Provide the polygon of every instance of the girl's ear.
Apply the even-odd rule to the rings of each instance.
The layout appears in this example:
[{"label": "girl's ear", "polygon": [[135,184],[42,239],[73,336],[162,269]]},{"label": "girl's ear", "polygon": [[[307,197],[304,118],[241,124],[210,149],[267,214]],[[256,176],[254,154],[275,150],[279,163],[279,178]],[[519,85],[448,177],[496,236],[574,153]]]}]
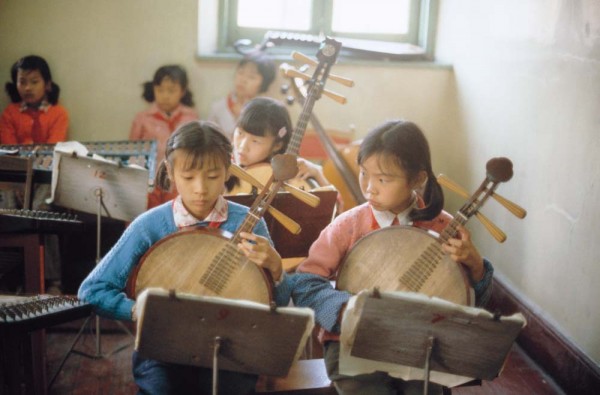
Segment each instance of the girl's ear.
[{"label": "girl's ear", "polygon": [[274,154],[281,150],[281,149],[283,146],[283,142],[281,141],[277,142],[275,142],[271,151],[272,154]]},{"label": "girl's ear", "polygon": [[412,189],[420,189],[424,188],[428,180],[427,172],[423,170],[421,170],[417,175],[414,182],[412,186]]},{"label": "girl's ear", "polygon": [[179,100],[181,103],[181,101],[185,96],[187,94],[188,90],[187,88],[182,88],[179,96]]}]

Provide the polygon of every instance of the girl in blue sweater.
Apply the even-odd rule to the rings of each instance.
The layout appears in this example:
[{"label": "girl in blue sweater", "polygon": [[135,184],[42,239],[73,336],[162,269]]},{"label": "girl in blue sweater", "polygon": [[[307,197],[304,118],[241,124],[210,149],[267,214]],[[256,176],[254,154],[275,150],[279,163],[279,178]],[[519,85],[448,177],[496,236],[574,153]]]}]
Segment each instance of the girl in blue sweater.
[{"label": "girl in blue sweater", "polygon": [[[162,189],[168,189],[172,181],[179,194],[176,198],[142,214],[131,223],[116,244],[81,284],[78,294],[79,298],[93,305],[99,315],[118,320],[136,320],[135,301],[128,296],[125,289],[130,275],[142,257],[156,242],[181,229],[191,226],[206,226],[215,227],[233,233],[239,228],[248,212],[248,208],[225,200],[222,195],[228,177],[232,154],[231,142],[219,131],[217,126],[209,122],[193,121],[180,126],[168,139],[164,160],[159,166],[157,182]],[[170,364],[144,358],[133,352],[133,374],[140,394],[164,394],[211,393],[212,370],[208,368]],[[281,258],[272,245],[265,222],[262,218],[254,229],[254,233],[241,233],[243,241],[237,246],[248,259],[269,272],[276,284],[273,294],[277,305],[283,306],[289,303],[288,281],[283,281],[285,274],[282,270]],[[218,383],[222,393],[243,394],[253,392],[257,379],[257,375],[220,371]]]}]

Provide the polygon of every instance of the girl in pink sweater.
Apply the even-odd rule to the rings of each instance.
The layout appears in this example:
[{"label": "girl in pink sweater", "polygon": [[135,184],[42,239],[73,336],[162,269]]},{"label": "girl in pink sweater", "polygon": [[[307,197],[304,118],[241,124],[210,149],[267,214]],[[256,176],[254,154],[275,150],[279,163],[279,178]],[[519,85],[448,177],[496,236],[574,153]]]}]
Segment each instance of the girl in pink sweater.
[{"label": "girl in pink sweater", "polygon": [[[134,119],[129,136],[129,140],[156,140],[157,144],[156,159],[156,168],[158,168],[163,160],[167,141],[171,135],[179,126],[191,121],[198,120],[199,116],[194,108],[194,104],[191,93],[188,88],[188,79],[186,71],[180,65],[167,65],[159,68],[155,73],[152,81],[144,83],[144,89],[142,97],[151,104],[149,108],[137,114]],[[148,208],[152,208],[176,197],[177,191],[163,191],[157,187],[148,196]]]},{"label": "girl in pink sweater", "polygon": [[[423,394],[422,382],[403,382],[383,372],[353,376],[346,376],[339,373],[339,343],[340,323],[344,308],[351,295],[347,292],[334,289],[329,281],[335,279],[344,257],[357,241],[374,230],[393,225],[407,225],[440,232],[451,221],[451,216],[443,210],[444,199],[442,190],[432,170],[429,145],[421,130],[414,123],[399,120],[387,122],[377,127],[366,136],[360,147],[358,161],[360,168],[359,181],[362,192],[367,202],[341,214],[324,230],[310,248],[308,257],[300,265],[295,276],[292,297],[297,306],[314,308],[316,321],[322,329],[319,337],[324,346],[324,355],[328,374],[340,394],[386,394],[411,393],[410,387]],[[464,228],[459,226],[460,238],[452,238],[442,248],[453,260],[462,264],[465,268],[476,296],[476,304],[482,305],[490,296],[493,269],[490,263],[482,258],[470,239],[470,233]],[[430,393],[442,393],[441,386],[430,383]]]}]

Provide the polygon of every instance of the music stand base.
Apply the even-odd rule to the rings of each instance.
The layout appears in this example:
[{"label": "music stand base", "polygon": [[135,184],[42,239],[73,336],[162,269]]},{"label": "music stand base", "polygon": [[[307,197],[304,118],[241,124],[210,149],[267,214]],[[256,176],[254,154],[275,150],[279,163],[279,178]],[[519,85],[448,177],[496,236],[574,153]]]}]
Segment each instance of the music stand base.
[{"label": "music stand base", "polygon": [[[76,354],[87,358],[99,360],[108,358],[134,344],[134,340],[118,346],[110,352],[102,354],[101,349],[101,335],[99,330],[100,324],[100,317],[93,314],[86,318],[86,319],[80,328],[75,338],[67,351],[62,358],[57,369],[50,379],[48,386],[48,390],[50,390],[55,381],[67,360],[71,354]],[[75,347],[79,341],[85,329],[89,324],[92,317],[95,318],[96,329],[95,333],[96,341],[95,353],[93,354],[88,353],[75,349]],[[124,333],[133,338],[136,336],[124,325],[119,321],[115,321]]]}]

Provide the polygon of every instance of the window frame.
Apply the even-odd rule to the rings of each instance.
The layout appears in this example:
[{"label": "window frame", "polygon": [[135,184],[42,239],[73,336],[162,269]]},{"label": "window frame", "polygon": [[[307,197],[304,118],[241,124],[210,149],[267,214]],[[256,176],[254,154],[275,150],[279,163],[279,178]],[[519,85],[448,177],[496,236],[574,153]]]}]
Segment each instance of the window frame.
[{"label": "window frame", "polygon": [[[313,0],[312,26],[310,32],[286,31],[301,36],[309,37],[313,40],[318,40],[318,34],[322,29],[324,34],[350,44],[342,47],[340,58],[347,60],[390,61],[424,60],[429,61],[433,60],[435,27],[437,22],[437,16],[438,0],[411,0],[411,9],[410,24],[415,27],[405,35],[378,35],[348,34],[338,35],[331,31],[332,10],[333,4],[332,0]],[[218,9],[218,20],[214,25],[214,45],[207,46],[213,49],[213,54],[200,50],[200,56],[229,56],[237,53],[233,45],[238,39],[249,39],[253,45],[258,45],[263,42],[267,29],[241,28],[237,25],[237,0],[211,0]],[[289,56],[290,50],[299,50],[308,46],[317,46],[319,41],[305,42],[290,40],[284,40],[276,46],[269,49],[269,53],[277,57]],[[351,43],[353,39],[366,40],[369,48],[375,47],[380,43],[391,47],[393,51],[389,52],[384,45],[377,54],[358,49]],[[319,26],[316,15],[324,15],[328,25]],[[199,33],[199,40],[206,40],[208,35]],[[201,11],[199,17],[199,28],[204,23]],[[200,3],[209,1],[199,0]]]}]

